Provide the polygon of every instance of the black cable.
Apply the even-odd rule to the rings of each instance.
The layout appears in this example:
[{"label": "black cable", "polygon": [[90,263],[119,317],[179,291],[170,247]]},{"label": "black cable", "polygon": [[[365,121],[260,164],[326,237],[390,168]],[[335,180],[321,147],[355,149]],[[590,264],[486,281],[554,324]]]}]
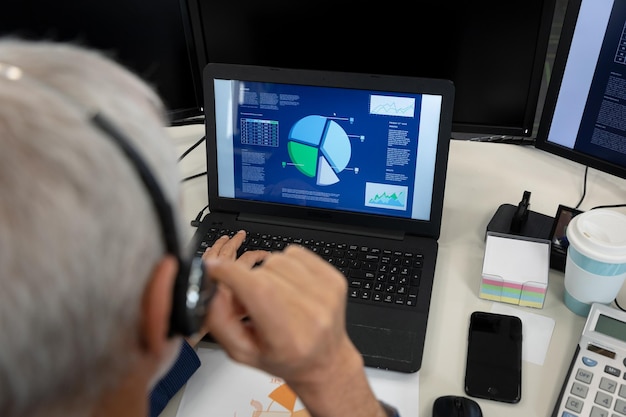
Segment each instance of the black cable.
[{"label": "black cable", "polygon": [[209,205],[207,204],[198,214],[195,219],[191,221],[191,226],[193,227],[197,227],[200,225],[202,216],[204,212],[208,209]]},{"label": "black cable", "polygon": [[207,175],[207,171],[200,173],[189,176],[182,179],[181,182],[184,182],[197,178]]},{"label": "black cable", "polygon": [[[586,196],[587,184],[588,171],[589,167],[587,165],[585,168],[583,187],[583,193],[578,203],[578,204],[573,208],[578,209],[585,197]],[[621,204],[604,205],[596,206],[591,208],[590,210],[604,208],[613,208],[626,207],[626,203],[619,203]]]},{"label": "black cable", "polygon": [[586,166],[585,169],[583,184],[583,192],[581,197],[579,201],[575,207],[573,208],[577,209],[579,208],[584,199],[586,195],[587,186],[588,166]]},{"label": "black cable", "polygon": [[610,208],[626,207],[626,203],[622,203],[620,204],[606,205],[596,206],[591,209]]},{"label": "black cable", "polygon": [[197,147],[205,140],[206,136],[203,136],[189,148],[185,151],[183,153],[178,159],[178,163],[192,151]]},{"label": "black cable", "polygon": [[614,300],[614,302],[617,308],[623,311],[626,311],[618,302],[616,297]]}]

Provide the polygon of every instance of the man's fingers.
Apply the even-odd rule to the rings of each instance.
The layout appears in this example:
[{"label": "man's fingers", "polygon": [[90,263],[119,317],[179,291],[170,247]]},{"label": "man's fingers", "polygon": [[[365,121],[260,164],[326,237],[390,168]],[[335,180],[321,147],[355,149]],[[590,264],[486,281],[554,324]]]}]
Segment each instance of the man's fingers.
[{"label": "man's fingers", "polygon": [[270,251],[260,250],[253,250],[244,252],[236,261],[250,268],[263,261],[270,255]]},{"label": "man's fingers", "polygon": [[309,297],[324,297],[327,291],[322,282],[329,281],[339,281],[340,285],[345,285],[343,276],[333,267],[316,255],[304,248],[289,248],[282,252],[266,254],[261,265],[252,269],[240,261],[232,261],[221,258],[207,261],[207,271],[211,278],[228,286],[253,317],[257,314],[265,315],[274,308],[269,301],[277,298],[282,302],[291,298],[298,300],[303,291],[308,293]]},{"label": "man's fingers", "polygon": [[206,249],[202,259],[213,259],[220,257],[231,259],[236,259],[238,249],[240,248],[246,237],[246,231],[241,230],[230,238],[226,234],[217,239],[212,246]]},{"label": "man's fingers", "polygon": [[243,262],[222,258],[210,259],[206,261],[207,272],[210,278],[229,287],[241,300],[246,300],[253,296],[257,291],[251,288],[258,281],[264,281],[254,273],[252,269]]},{"label": "man's fingers", "polygon": [[247,363],[253,363],[253,359],[257,354],[256,342],[246,322],[242,320],[241,311],[241,306],[230,291],[221,284],[209,308],[209,313],[207,319],[209,328],[212,329],[212,335],[228,353],[235,360]]},{"label": "man's fingers", "polygon": [[228,236],[223,235],[225,236],[220,236],[213,244],[213,245],[207,248],[204,253],[202,257],[204,259],[217,258],[223,245],[229,240]]}]

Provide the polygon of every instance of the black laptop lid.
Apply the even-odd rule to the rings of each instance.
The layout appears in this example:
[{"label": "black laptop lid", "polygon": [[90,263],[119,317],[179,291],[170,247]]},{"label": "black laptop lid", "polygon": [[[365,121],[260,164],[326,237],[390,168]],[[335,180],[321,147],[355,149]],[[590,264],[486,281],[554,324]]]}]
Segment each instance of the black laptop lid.
[{"label": "black laptop lid", "polygon": [[252,214],[373,228],[439,238],[452,118],[454,85],[447,80],[263,67],[212,63],[205,68],[204,79],[208,180],[210,211]]}]

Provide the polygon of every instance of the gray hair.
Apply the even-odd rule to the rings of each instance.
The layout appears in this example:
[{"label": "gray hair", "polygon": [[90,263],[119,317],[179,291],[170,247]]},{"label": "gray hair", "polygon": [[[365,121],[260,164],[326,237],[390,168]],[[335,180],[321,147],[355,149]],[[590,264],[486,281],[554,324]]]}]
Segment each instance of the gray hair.
[{"label": "gray hair", "polygon": [[89,110],[99,110],[131,138],[174,206],[178,199],[180,174],[166,130],[161,101],[152,89],[136,76],[101,54],[68,44],[0,39],[0,63],[19,67],[26,76],[16,82],[0,75],[0,332],[0,413],[3,417],[29,415],[61,408],[68,404],[87,413],[100,392],[115,382],[135,358],[131,353],[137,342],[141,297],[151,271],[164,252],[161,228],[150,198],[133,167],[113,141],[93,126],[86,115]]}]

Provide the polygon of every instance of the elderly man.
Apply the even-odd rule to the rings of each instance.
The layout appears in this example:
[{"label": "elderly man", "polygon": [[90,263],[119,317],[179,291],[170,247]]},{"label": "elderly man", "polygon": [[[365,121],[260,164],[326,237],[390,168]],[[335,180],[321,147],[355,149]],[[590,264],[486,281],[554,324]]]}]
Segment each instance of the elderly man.
[{"label": "elderly man", "polygon": [[[163,106],[157,95],[140,79],[101,54],[66,44],[2,40],[0,44],[0,315],[0,415],[4,417],[41,416],[147,416],[149,392],[175,361],[187,334],[171,327],[172,309],[176,307],[175,289],[185,262],[175,248],[185,239],[177,206],[180,189],[176,158],[164,127]],[[233,250],[240,242],[225,240],[206,254],[206,271],[217,287],[200,328],[210,332],[232,359],[281,377],[293,389],[312,416],[328,417],[353,415],[363,417],[393,415],[374,396],[366,378],[361,357],[345,332],[346,282],[335,269],[304,248],[290,247],[281,253],[251,255],[236,261]],[[260,258],[262,266],[250,268]]]}]

